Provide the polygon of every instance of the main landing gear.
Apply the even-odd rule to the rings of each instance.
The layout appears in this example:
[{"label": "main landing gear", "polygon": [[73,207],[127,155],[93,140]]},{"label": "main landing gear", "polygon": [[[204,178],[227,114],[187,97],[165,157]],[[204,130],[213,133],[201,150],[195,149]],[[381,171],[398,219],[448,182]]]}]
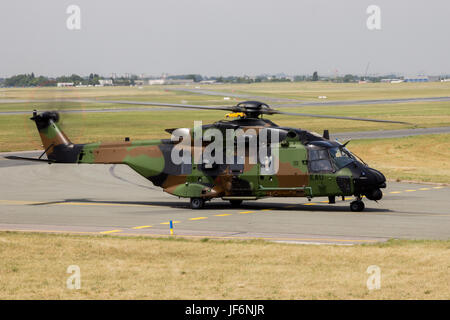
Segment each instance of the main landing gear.
[{"label": "main landing gear", "polygon": [[[205,201],[203,198],[190,198],[190,208],[193,209],[201,209],[204,207]],[[233,199],[234,200],[230,200],[230,203],[233,208],[237,208],[238,207],[242,204],[243,200]]]},{"label": "main landing gear", "polygon": [[205,202],[203,198],[190,198],[190,205],[191,209],[201,209],[205,206],[204,205]]},{"label": "main landing gear", "polygon": [[356,212],[360,212],[364,210],[365,206],[362,200],[361,201],[361,197],[358,196],[356,200],[350,203],[350,207],[351,211]]}]

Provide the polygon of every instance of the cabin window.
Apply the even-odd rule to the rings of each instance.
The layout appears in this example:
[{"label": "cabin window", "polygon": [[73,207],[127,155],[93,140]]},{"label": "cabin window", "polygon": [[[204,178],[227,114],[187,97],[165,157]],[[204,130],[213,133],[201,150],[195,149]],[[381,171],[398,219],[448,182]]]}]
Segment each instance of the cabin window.
[{"label": "cabin window", "polygon": [[333,172],[333,168],[331,163],[330,161],[330,157],[327,149],[309,149],[309,168],[311,172]]}]

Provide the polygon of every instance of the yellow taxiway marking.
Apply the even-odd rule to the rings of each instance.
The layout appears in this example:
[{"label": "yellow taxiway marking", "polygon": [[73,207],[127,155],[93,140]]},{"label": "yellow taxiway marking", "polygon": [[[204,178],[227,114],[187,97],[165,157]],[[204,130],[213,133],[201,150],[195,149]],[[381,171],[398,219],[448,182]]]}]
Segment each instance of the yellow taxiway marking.
[{"label": "yellow taxiway marking", "polygon": [[120,232],[123,230],[111,230],[107,231],[99,232],[102,234],[107,234]]},{"label": "yellow taxiway marking", "polygon": [[433,187],[433,189],[440,189],[445,188],[441,186],[437,186],[439,187]]},{"label": "yellow taxiway marking", "polygon": [[271,211],[275,209],[272,208],[268,208],[266,209],[262,209],[259,211]]},{"label": "yellow taxiway marking", "polygon": [[317,205],[317,203],[305,203],[302,205]]},{"label": "yellow taxiway marking", "polygon": [[[171,223],[169,222],[163,222],[159,224],[165,225],[169,225]],[[173,224],[178,223],[180,223],[180,221],[173,221],[172,220]]]},{"label": "yellow taxiway marking", "polygon": [[393,194],[398,194],[402,192],[400,191],[393,191],[389,193]]},{"label": "yellow taxiway marking", "polygon": [[238,213],[240,213],[241,214],[245,214],[252,213],[255,211],[243,211]]},{"label": "yellow taxiway marking", "polygon": [[225,216],[229,216],[233,214],[218,214],[214,216],[222,217]]},{"label": "yellow taxiway marking", "polygon": [[139,229],[150,228],[153,226],[137,226],[135,227],[131,228],[133,229]]},{"label": "yellow taxiway marking", "polygon": [[430,190],[430,188],[419,188],[419,190]]},{"label": "yellow taxiway marking", "polygon": [[207,219],[207,217],[197,217],[193,218],[188,219],[190,220],[200,220]]},{"label": "yellow taxiway marking", "polygon": [[413,189],[407,189],[409,190],[405,190],[405,192],[414,192],[418,190]]}]

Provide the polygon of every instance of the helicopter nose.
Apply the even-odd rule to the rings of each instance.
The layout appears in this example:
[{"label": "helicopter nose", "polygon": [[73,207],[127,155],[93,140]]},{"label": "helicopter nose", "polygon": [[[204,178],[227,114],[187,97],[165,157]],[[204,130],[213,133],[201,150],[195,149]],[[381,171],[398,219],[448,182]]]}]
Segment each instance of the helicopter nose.
[{"label": "helicopter nose", "polygon": [[371,168],[368,168],[368,173],[365,175],[369,178],[368,179],[367,183],[373,186],[377,186],[379,188],[385,188],[386,186],[386,179],[384,175],[379,171],[375,169]]},{"label": "helicopter nose", "polygon": [[366,167],[361,170],[361,175],[358,181],[357,185],[357,189],[359,193],[364,195],[370,200],[380,200],[383,194],[380,188],[386,188],[386,179],[384,175],[379,171],[369,167]]}]

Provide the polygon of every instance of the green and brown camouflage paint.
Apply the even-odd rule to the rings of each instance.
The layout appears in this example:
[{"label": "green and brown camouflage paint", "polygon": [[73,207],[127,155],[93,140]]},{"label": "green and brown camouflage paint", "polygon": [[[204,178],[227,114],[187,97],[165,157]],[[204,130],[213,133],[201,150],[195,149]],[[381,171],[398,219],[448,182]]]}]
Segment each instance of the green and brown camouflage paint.
[{"label": "green and brown camouflage paint", "polygon": [[[206,169],[202,164],[174,165],[171,159],[171,152],[176,143],[168,139],[133,141],[127,141],[115,143],[105,143],[73,144],[58,126],[59,115],[54,112],[45,112],[38,115],[36,113],[31,119],[35,121],[44,147],[49,160],[58,163],[100,164],[125,164],[170,194],[181,197],[210,199],[220,197],[230,199],[255,199],[265,197],[302,197],[335,196],[350,195],[354,193],[354,185],[351,170],[345,168],[339,171],[331,173],[310,173],[308,167],[308,155],[307,148],[298,136],[287,136],[274,147],[278,148],[279,162],[279,171],[273,175],[260,175],[260,164],[249,164],[247,154],[245,164],[240,166],[225,164]],[[253,125],[247,127],[258,130],[268,126],[266,121],[262,126]]]}]

